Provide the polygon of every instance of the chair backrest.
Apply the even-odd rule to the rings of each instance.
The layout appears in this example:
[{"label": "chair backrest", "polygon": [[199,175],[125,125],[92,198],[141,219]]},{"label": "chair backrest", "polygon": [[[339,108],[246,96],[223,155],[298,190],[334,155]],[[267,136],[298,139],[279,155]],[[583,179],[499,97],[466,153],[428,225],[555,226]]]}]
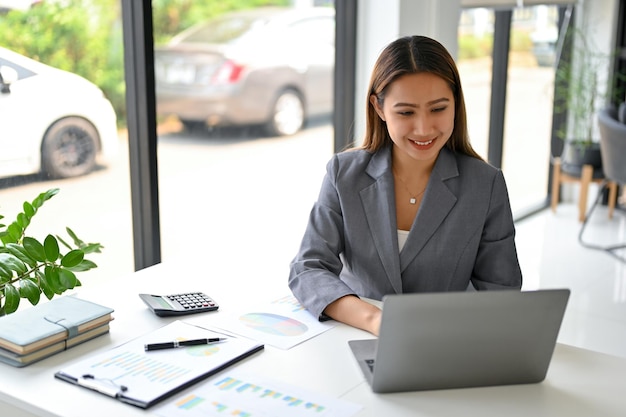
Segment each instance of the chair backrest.
[{"label": "chair backrest", "polygon": [[617,112],[613,109],[607,108],[601,110],[598,114],[598,119],[600,134],[600,139],[601,155],[604,173],[606,178],[621,184],[626,184],[626,125],[617,120]]}]

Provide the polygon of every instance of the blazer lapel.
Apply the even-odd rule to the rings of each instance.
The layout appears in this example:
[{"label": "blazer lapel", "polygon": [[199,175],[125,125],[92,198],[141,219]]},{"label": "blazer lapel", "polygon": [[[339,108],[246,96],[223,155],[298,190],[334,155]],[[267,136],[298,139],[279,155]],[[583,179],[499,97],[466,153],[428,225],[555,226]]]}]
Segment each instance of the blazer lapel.
[{"label": "blazer lapel", "polygon": [[369,186],[359,192],[373,241],[388,278],[392,286],[397,293],[402,293],[399,251],[396,231],[397,227],[395,212],[394,185],[390,167],[391,161],[391,150],[387,148],[376,153],[371,160],[366,171],[375,181]]},{"label": "blazer lapel", "polygon": [[400,256],[401,271],[404,271],[436,231],[456,203],[457,198],[446,185],[445,181],[459,175],[455,157],[447,148],[443,148],[440,153],[433,169],[422,203],[402,252]]}]

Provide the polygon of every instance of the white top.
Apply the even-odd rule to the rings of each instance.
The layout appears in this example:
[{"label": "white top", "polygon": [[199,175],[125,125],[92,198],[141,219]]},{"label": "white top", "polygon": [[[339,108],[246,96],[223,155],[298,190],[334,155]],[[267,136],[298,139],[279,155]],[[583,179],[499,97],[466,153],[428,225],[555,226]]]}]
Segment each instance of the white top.
[{"label": "white top", "polygon": [[398,241],[399,251],[401,252],[406,242],[408,237],[409,231],[402,230],[398,229],[397,231],[398,237]]}]

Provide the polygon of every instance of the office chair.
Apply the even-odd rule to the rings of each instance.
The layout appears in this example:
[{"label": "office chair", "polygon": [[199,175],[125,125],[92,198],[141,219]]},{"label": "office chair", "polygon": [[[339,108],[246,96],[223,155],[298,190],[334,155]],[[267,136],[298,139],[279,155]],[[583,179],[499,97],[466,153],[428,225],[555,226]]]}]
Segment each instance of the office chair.
[{"label": "office chair", "polygon": [[[617,120],[617,111],[613,108],[604,108],[598,114],[598,121],[600,133],[600,145],[603,170],[605,178],[595,201],[584,220],[579,235],[579,242],[585,247],[605,251],[623,262],[626,262],[625,258],[615,253],[616,250],[626,248],[626,243],[607,246],[601,246],[585,242],[583,241],[583,234],[588,220],[593,211],[603,197],[605,190],[609,189],[609,201],[615,201],[617,198],[617,184],[626,185],[626,125]],[[612,211],[608,214],[612,218]]]}]

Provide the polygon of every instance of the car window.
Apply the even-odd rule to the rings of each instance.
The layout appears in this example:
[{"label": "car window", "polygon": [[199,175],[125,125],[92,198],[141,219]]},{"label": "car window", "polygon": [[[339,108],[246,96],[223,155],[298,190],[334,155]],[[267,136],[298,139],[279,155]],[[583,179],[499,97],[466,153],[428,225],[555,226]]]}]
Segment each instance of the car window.
[{"label": "car window", "polygon": [[290,38],[302,41],[313,42],[320,44],[325,44],[334,45],[335,31],[335,22],[334,18],[311,18],[299,21],[291,25],[290,29]]},{"label": "car window", "polygon": [[234,40],[256,27],[263,26],[266,20],[256,17],[242,16],[219,19],[207,23],[198,27],[179,39],[180,43],[226,43]]},{"label": "car window", "polygon": [[0,57],[0,66],[8,66],[16,70],[18,74],[18,80],[24,79],[32,76],[36,75],[36,73],[30,70],[18,65],[13,62],[6,59],[2,57]]}]

